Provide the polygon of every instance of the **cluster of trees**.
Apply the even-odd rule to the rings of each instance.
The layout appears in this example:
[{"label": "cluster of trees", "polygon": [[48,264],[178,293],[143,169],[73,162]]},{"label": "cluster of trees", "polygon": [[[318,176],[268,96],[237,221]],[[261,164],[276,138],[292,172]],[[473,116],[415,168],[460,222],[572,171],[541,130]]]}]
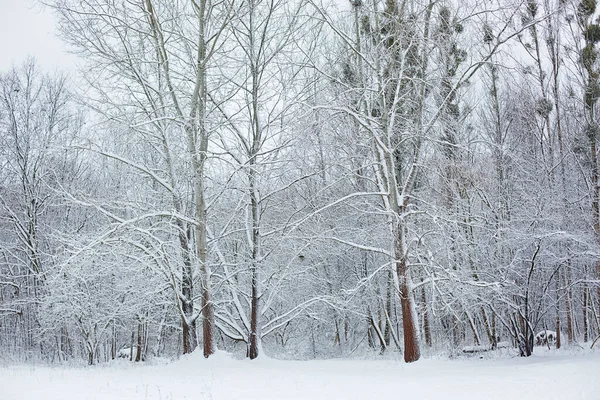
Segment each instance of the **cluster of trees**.
[{"label": "cluster of trees", "polygon": [[0,348],[3,356],[55,360],[86,359],[90,364],[116,358],[121,348],[131,348],[131,359],[191,353],[201,344],[205,358],[222,348],[257,358],[266,344],[272,353],[300,357],[346,355],[358,350],[401,351],[407,363],[418,360],[422,351],[451,351],[467,344],[497,346],[499,340],[512,342],[522,356],[532,355],[535,331],[555,329],[558,343],[591,342],[600,334],[600,201],[597,104],[600,97],[599,29],[595,0],[399,0],[350,0],[330,3],[318,0],[48,0],[59,18],[62,37],[81,58],[82,74],[72,79],[42,73],[32,61],[0,74]]}]

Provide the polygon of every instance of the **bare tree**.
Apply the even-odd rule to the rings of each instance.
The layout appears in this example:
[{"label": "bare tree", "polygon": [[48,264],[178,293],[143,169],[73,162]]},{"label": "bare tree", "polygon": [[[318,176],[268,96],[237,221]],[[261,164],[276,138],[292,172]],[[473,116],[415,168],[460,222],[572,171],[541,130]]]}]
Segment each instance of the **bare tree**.
[{"label": "bare tree", "polygon": [[[160,163],[165,167],[158,174],[153,166],[137,162],[127,155],[110,154],[100,149],[100,153],[118,160],[152,180],[171,195],[182,261],[180,272],[173,287],[178,299],[184,335],[183,353],[191,352],[197,347],[196,322],[199,315],[195,308],[194,275],[197,266],[200,272],[204,354],[208,358],[215,350],[213,304],[211,298],[211,273],[207,257],[207,222],[205,192],[205,171],[208,152],[208,131],[206,123],[208,87],[207,76],[211,60],[218,48],[221,34],[228,21],[231,7],[226,3],[210,4],[203,0],[185,2],[175,6],[169,2],[146,0],[138,4],[93,0],[75,3],[61,0],[51,3],[60,15],[63,26],[63,36],[89,59],[91,71],[100,72],[106,80],[101,82],[88,75],[102,103],[112,98],[112,107],[98,109],[124,122],[132,109],[139,121],[131,129],[141,131],[151,147],[163,154]],[[176,156],[172,150],[185,145],[189,162],[187,175],[192,183],[193,207],[187,208],[184,203],[188,195],[174,164]],[[166,28],[177,39],[166,40]],[[122,87],[123,79],[131,86]]]},{"label": "bare tree", "polygon": [[54,152],[60,142],[68,138],[72,121],[67,102],[69,98],[64,77],[46,75],[39,71],[34,60],[29,60],[22,65],[0,75],[0,159],[3,167],[1,176],[0,203],[2,212],[0,217],[6,233],[2,238],[2,262],[0,268],[0,290],[10,300],[0,306],[0,314],[3,318],[9,315],[19,316],[7,325],[13,329],[24,323],[26,337],[21,345],[31,350],[38,345],[43,352],[43,341],[34,333],[40,330],[39,304],[48,291],[46,284],[48,277],[47,272],[53,265],[52,257],[51,222],[53,216],[50,210],[55,198],[52,188],[56,188],[56,182],[61,180],[61,161]]}]

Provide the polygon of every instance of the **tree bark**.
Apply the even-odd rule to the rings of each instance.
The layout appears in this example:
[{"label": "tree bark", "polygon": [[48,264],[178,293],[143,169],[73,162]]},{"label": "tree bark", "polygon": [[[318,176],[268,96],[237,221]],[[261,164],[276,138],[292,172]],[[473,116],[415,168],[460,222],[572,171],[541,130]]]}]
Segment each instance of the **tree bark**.
[{"label": "tree bark", "polygon": [[556,347],[558,350],[561,346],[561,329],[560,306],[560,297],[559,293],[560,279],[561,281],[560,275],[561,267],[559,266],[557,270],[556,283],[556,288],[555,292],[556,296],[555,302],[556,314],[556,327],[555,325],[556,333]]},{"label": "tree bark", "polygon": [[572,304],[572,290],[570,286],[570,282],[569,275],[570,273],[568,268],[563,275],[564,279],[564,283],[567,289],[567,292],[565,297],[565,301],[567,322],[567,336],[569,344],[573,343],[574,339],[573,321]]},{"label": "tree bark", "polygon": [[587,343],[589,339],[588,329],[588,292],[587,285],[583,284],[583,304],[582,308],[583,318],[583,337],[584,343]]},{"label": "tree bark", "polygon": [[402,228],[398,226],[396,241],[396,262],[399,285],[399,289],[401,305],[404,337],[404,358],[405,362],[410,363],[419,360],[420,356],[420,350],[418,332],[418,328],[416,318],[416,311],[412,291],[409,271],[404,250]]},{"label": "tree bark", "polygon": [[432,346],[431,330],[430,329],[429,318],[425,288],[426,287],[422,286],[421,291],[422,312],[423,314],[423,329],[425,338],[425,342],[428,347]]},{"label": "tree bark", "polygon": [[137,336],[137,344],[136,351],[135,362],[140,362],[142,358],[143,335],[142,323],[138,321]]},{"label": "tree bark", "polygon": [[[196,324],[196,320],[194,314],[194,306],[193,299],[194,291],[193,272],[190,258],[189,256],[188,237],[184,232],[180,232],[179,234],[183,257],[184,257],[182,271],[181,291],[180,304],[182,316],[182,328],[183,354],[188,354],[194,351],[197,347]],[[184,229],[182,225],[180,229]]]}]

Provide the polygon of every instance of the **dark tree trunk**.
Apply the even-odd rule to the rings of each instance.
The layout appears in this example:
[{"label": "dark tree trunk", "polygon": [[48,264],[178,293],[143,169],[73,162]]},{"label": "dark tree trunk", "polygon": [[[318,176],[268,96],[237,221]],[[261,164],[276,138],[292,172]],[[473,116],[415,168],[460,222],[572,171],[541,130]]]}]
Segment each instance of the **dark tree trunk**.
[{"label": "dark tree trunk", "polygon": [[[249,186],[252,224],[252,236],[251,271],[252,275],[251,280],[251,311],[249,347],[249,358],[254,359],[258,357],[261,350],[260,313],[260,298],[259,265],[258,265],[260,254],[260,224],[259,205],[254,166],[254,158],[252,158],[250,163],[249,180]],[[256,133],[259,130],[257,118],[257,108],[254,109],[255,127]],[[256,107],[256,98],[253,103]]]},{"label": "dark tree trunk", "polygon": [[497,347],[497,341],[495,336],[495,332],[491,332],[493,331],[484,308],[482,306],[481,308],[481,314],[486,333],[488,337],[488,341],[490,344],[492,350],[495,350]]},{"label": "dark tree trunk", "polygon": [[561,330],[560,307],[560,297],[559,293],[560,279],[560,271],[561,267],[559,266],[557,270],[556,283],[556,288],[555,292],[556,296],[555,304],[556,310],[556,327],[555,325],[556,333],[556,347],[557,349],[561,348]]},{"label": "dark tree trunk", "polygon": [[[596,265],[596,279],[600,281],[600,260]],[[597,293],[598,309],[600,312],[600,285],[597,285]],[[600,326],[599,328],[599,334],[600,332]],[[595,319],[598,321],[598,318]]]},{"label": "dark tree trunk", "polygon": [[[204,357],[207,358],[214,353],[215,349],[212,324],[214,320],[214,312],[211,301],[210,297],[210,293],[208,289],[203,289],[202,296],[202,303],[203,325],[203,339],[204,343],[203,350]],[[195,332],[195,322],[193,331]]]},{"label": "dark tree trunk", "polygon": [[518,345],[521,357],[528,357],[532,355],[534,342],[533,332],[531,331],[529,322],[523,315],[519,313],[518,318],[518,327],[514,324],[517,331]]},{"label": "dark tree trunk", "polygon": [[425,339],[426,345],[431,348],[432,342],[428,311],[427,303],[426,294],[424,286],[423,285],[421,293],[422,308],[423,316],[423,328]]},{"label": "dark tree trunk", "polygon": [[142,352],[143,342],[142,338],[143,334],[142,323],[138,323],[137,336],[137,346],[136,351],[135,362],[140,362],[142,357]]},{"label": "dark tree trunk", "polygon": [[583,290],[583,305],[582,309],[583,315],[583,337],[584,343],[587,343],[589,339],[588,326],[588,290],[586,285],[584,285]]},{"label": "dark tree trunk", "polygon": [[134,342],[135,334],[132,330],[130,344],[130,350],[129,361],[133,361],[133,352],[134,346],[133,348]]},{"label": "dark tree trunk", "polygon": [[194,317],[194,305],[193,298],[194,292],[193,273],[190,255],[189,237],[191,233],[188,226],[187,228],[180,222],[178,226],[180,230],[179,235],[179,239],[183,260],[182,270],[181,291],[180,304],[182,315],[182,330],[183,354],[188,354],[194,351],[197,347],[196,320]]},{"label": "dark tree trunk", "polygon": [[388,276],[386,288],[386,297],[385,312],[386,316],[385,321],[384,337],[386,348],[389,347],[392,327],[391,321],[392,313],[392,301],[393,279],[393,275],[392,271],[388,271]]},{"label": "dark tree trunk", "polygon": [[569,344],[573,343],[574,339],[573,321],[572,314],[572,290],[570,286],[570,281],[569,276],[570,272],[567,270],[564,275],[564,282],[567,289],[567,294],[565,297],[566,306],[567,326],[567,336]]},{"label": "dark tree trunk", "polygon": [[500,340],[498,333],[497,335],[496,324],[496,315],[494,311],[492,311],[492,315],[491,319],[492,319],[491,325],[493,341],[492,342],[492,346],[494,349],[497,348],[497,345]]},{"label": "dark tree trunk", "polygon": [[112,323],[111,341],[110,344],[110,352],[111,350],[110,358],[113,360],[117,359],[116,358],[117,351],[116,334],[116,326],[114,320]]},{"label": "dark tree trunk", "polygon": [[259,355],[260,343],[259,322],[259,318],[258,313],[260,312],[259,307],[258,284],[257,279],[258,279],[256,271],[254,271],[252,278],[251,321],[250,320],[251,328],[250,336],[249,359],[256,359]]},{"label": "dark tree trunk", "polygon": [[[404,255],[403,246],[400,245],[399,251],[397,251],[396,256],[400,260],[397,264],[397,270],[398,274],[403,326],[404,340],[404,358],[405,362],[410,363],[419,360],[420,356],[420,351],[418,335],[418,327],[415,320],[415,311],[414,300],[411,291],[407,262]],[[402,239],[400,236],[399,240],[402,244]]]},{"label": "dark tree trunk", "polygon": [[375,336],[373,332],[373,322],[372,315],[370,309],[370,307],[367,307],[367,315],[366,319],[367,327],[367,336],[368,344],[370,348],[375,348],[376,346],[375,340]]},{"label": "dark tree trunk", "polygon": [[182,318],[183,342],[183,354],[187,354],[191,353],[196,349],[197,345],[196,325],[195,321],[190,324],[188,324],[185,317]]}]

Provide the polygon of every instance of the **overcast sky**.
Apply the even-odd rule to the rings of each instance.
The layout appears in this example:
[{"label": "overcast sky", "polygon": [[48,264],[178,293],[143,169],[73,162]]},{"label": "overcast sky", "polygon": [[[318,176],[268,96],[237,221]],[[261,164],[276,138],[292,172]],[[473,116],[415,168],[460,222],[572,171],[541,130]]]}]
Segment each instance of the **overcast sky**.
[{"label": "overcast sky", "polygon": [[34,56],[43,69],[50,70],[57,68],[70,70],[74,68],[74,57],[69,55],[66,50],[66,46],[56,36],[55,28],[56,24],[54,16],[49,9],[43,7],[34,0],[0,0],[0,71],[6,71],[13,63],[18,64],[22,62],[29,56]]},{"label": "overcast sky", "polygon": [[[46,70],[52,70],[57,68],[69,71],[75,69],[75,56],[68,54],[67,46],[56,36],[56,20],[50,9],[41,5],[39,0],[0,0],[0,72],[5,71],[15,64],[22,63],[29,56],[34,56],[38,62],[39,66]],[[338,4],[344,8],[348,7],[347,0],[338,0]]]}]

